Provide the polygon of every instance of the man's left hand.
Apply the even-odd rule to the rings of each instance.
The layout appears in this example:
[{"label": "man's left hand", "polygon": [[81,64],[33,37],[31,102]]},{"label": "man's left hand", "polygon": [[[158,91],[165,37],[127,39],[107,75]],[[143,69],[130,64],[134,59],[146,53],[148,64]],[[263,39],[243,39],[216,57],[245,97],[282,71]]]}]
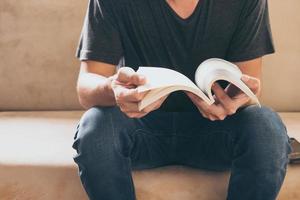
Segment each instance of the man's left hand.
[{"label": "man's left hand", "polygon": [[[233,84],[229,84],[224,90],[218,83],[214,83],[212,89],[214,93],[215,103],[211,105],[209,105],[203,100],[194,94],[186,91],[186,93],[196,106],[203,116],[213,121],[218,120],[224,120],[227,116],[232,115],[241,107],[245,106],[250,102],[250,98],[239,89],[235,86]],[[260,84],[260,80],[256,78],[246,75],[242,75],[242,81],[252,90],[254,94],[259,95],[261,87]]]}]

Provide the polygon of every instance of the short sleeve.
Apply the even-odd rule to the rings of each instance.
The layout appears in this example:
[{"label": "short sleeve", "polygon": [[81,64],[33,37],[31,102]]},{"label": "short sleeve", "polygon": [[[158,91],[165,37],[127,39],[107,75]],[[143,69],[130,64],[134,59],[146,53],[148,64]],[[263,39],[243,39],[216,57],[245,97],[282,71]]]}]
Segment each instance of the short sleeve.
[{"label": "short sleeve", "polygon": [[268,4],[267,0],[246,0],[246,2],[239,20],[237,27],[233,36],[227,52],[227,60],[234,62],[243,61],[254,59],[265,55],[270,54],[275,52],[273,42],[272,36],[269,19]]},{"label": "short sleeve", "polygon": [[120,36],[116,25],[116,21],[113,17],[112,11],[110,7],[106,5],[102,5],[104,0],[90,0],[88,6],[87,12],[85,18],[78,46],[76,53],[76,57],[80,59],[81,61],[86,60],[93,60],[113,64],[117,64],[122,56],[123,52],[122,47]]}]

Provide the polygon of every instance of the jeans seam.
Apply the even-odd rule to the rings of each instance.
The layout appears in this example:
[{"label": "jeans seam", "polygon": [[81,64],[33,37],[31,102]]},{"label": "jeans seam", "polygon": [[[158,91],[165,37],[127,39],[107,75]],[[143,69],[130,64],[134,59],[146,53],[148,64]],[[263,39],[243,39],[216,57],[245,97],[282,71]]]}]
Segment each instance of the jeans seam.
[{"label": "jeans seam", "polygon": [[[123,159],[129,163],[130,164],[126,165],[126,170],[128,170],[130,172],[131,170],[129,166],[131,165],[131,158],[129,156],[127,157],[122,154],[120,150],[120,146],[117,144],[116,143],[116,135],[113,120],[112,113],[109,113],[110,124],[112,128],[113,140],[114,151]],[[132,192],[134,195],[134,200],[136,199],[135,189],[134,188],[134,184],[133,182],[131,173],[127,173],[126,172],[127,179],[129,179],[131,183],[131,188]],[[133,144],[131,142],[130,147],[131,148]]]}]

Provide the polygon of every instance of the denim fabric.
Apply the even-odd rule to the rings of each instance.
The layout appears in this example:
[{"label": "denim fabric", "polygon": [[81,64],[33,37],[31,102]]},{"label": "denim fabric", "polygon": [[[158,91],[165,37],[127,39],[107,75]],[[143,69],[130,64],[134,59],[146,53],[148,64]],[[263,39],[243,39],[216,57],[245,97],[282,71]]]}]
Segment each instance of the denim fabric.
[{"label": "denim fabric", "polygon": [[73,147],[77,152],[74,161],[78,164],[81,181],[88,195],[91,200],[135,200],[135,193],[131,173],[132,169],[143,169],[169,165],[183,165],[208,170],[219,171],[230,170],[231,174],[228,191],[227,200],[275,200],[286,174],[286,167],[288,160],[288,154],[291,150],[285,127],[280,118],[275,112],[265,107],[250,106],[239,110],[235,115],[227,117],[224,121],[211,121],[204,118],[198,112],[171,112],[155,111],[140,119],[129,118],[116,107],[108,107],[104,108],[94,107],[88,110],[81,119],[76,133]]}]

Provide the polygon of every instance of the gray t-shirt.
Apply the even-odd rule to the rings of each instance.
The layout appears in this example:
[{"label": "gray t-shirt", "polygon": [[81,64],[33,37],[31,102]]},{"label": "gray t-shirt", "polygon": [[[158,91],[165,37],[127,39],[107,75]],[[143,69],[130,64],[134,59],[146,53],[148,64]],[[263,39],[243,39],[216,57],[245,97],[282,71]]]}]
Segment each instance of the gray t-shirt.
[{"label": "gray t-shirt", "polygon": [[[94,60],[118,65],[121,60],[125,60],[125,65],[136,69],[140,66],[150,66],[165,67],[177,70],[194,80],[194,73],[199,64],[206,59],[214,57],[225,59],[233,62],[244,61],[260,57],[274,52],[269,20],[267,0],[200,0],[193,13],[189,18],[183,19],[173,11],[165,0],[90,0],[76,56],[81,60]],[[162,106],[162,110],[177,111],[187,111],[196,110],[190,100],[181,92],[174,92]]]}]

